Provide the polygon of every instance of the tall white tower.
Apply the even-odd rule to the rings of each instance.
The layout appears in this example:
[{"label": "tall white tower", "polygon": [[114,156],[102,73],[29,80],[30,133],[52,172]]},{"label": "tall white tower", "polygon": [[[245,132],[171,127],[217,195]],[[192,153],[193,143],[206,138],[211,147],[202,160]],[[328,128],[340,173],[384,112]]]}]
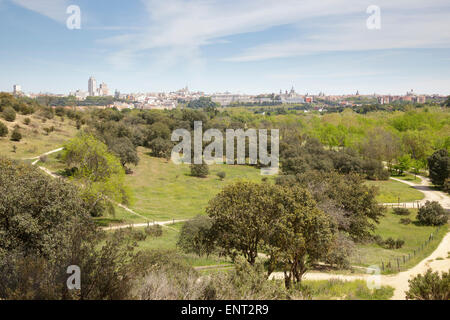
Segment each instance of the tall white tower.
[{"label": "tall white tower", "polygon": [[88,83],[88,88],[89,96],[95,96],[97,91],[97,86],[96,79],[94,77],[90,77]]}]

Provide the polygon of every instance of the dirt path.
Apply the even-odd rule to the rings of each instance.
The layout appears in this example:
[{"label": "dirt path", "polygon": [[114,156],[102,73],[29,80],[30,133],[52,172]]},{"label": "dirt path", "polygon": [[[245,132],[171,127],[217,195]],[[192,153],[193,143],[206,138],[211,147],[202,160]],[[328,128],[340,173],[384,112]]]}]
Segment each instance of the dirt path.
[{"label": "dirt path", "polygon": [[[434,190],[431,186],[432,185],[429,179],[425,177],[419,176],[421,178],[421,182],[419,184],[391,177],[390,179],[393,180],[410,185],[412,187],[417,190],[421,192],[425,195],[424,199],[417,201],[405,203],[400,203],[401,207],[413,208],[417,208],[417,203],[421,206],[425,204],[427,200],[428,201],[437,201],[446,209],[450,209],[450,197],[446,194],[438,190]],[[393,206],[398,206],[398,203],[385,203],[384,205],[388,206],[392,205]]]},{"label": "dirt path", "polygon": [[[410,269],[399,273],[395,275],[382,275],[378,278],[382,286],[385,285],[393,287],[395,289],[393,297],[390,299],[397,300],[405,300],[405,293],[408,289],[409,285],[408,280],[419,274],[422,274],[431,268],[434,271],[444,271],[448,272],[450,268],[450,233],[447,233],[441,242],[433,253]],[[422,205],[427,201],[438,201],[445,209],[450,209],[450,197],[445,193],[432,189],[430,179],[421,176],[422,182],[418,184],[394,178],[391,179],[407,184],[411,186],[425,194],[425,198],[418,202]],[[338,279],[346,281],[362,280],[371,281],[376,277],[372,274],[350,275],[345,275],[311,272],[304,275],[304,280],[327,280]],[[284,279],[284,275],[281,271],[271,274],[271,279]],[[408,204],[412,207],[412,203]]]},{"label": "dirt path", "polygon": [[145,223],[131,224],[124,225],[120,225],[108,227],[103,228],[103,230],[108,231],[117,230],[126,228],[131,227],[135,228],[151,226],[152,225],[159,225],[167,227],[174,230],[178,231],[177,229],[169,227],[168,225],[176,223],[188,221],[186,220],[171,220],[169,221],[157,221]]},{"label": "dirt path", "polygon": [[[450,233],[447,234],[434,252],[429,256],[414,267],[406,271],[393,275],[382,275],[378,277],[380,285],[385,286],[392,286],[395,290],[392,300],[405,300],[405,293],[408,289],[409,285],[408,280],[417,275],[418,274],[422,274],[430,268],[434,271],[448,271],[450,267],[450,260],[448,257],[448,253],[450,249]],[[337,279],[345,281],[364,280],[372,281],[377,277],[372,274],[350,275],[346,275],[311,272],[304,275],[303,279],[308,280],[328,280]],[[284,274],[281,272],[276,272],[271,275],[270,279],[284,279]],[[442,258],[444,260],[435,260],[438,258]]]}]

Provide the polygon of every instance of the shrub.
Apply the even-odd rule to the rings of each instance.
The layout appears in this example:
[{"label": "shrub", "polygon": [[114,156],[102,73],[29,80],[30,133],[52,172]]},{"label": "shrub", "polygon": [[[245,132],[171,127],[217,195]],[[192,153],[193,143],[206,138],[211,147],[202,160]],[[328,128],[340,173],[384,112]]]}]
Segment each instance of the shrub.
[{"label": "shrub", "polygon": [[24,122],[25,125],[29,125],[31,123],[31,119],[27,117],[26,117],[23,122]]},{"label": "shrub", "polygon": [[147,236],[146,232],[140,231],[142,230],[131,228],[133,227],[127,227],[129,228],[118,230],[120,231],[116,231],[117,233],[122,234],[130,239],[134,240],[135,241],[144,241],[147,237]]},{"label": "shrub", "polygon": [[384,241],[379,242],[378,244],[385,248],[390,249],[397,249],[402,248],[405,242],[404,240],[398,239],[396,240],[391,237],[390,237]]},{"label": "shrub", "polygon": [[155,237],[155,238],[158,237],[162,236],[163,232],[161,225],[155,224],[157,225],[151,225],[145,228],[145,232],[148,236]]},{"label": "shrub", "polygon": [[0,137],[3,137],[7,136],[9,131],[7,127],[4,123],[0,121]]},{"label": "shrub", "polygon": [[182,226],[177,244],[184,252],[197,254],[199,256],[205,255],[209,255],[213,250],[213,242],[210,238],[210,232],[212,225],[212,219],[207,216],[200,215],[188,221]]},{"label": "shrub", "polygon": [[405,241],[401,239],[397,239],[395,242],[395,249],[399,249],[402,248],[405,243]]},{"label": "shrub", "polygon": [[397,215],[406,216],[410,215],[410,211],[406,208],[394,208],[393,211],[393,213]]},{"label": "shrub", "polygon": [[22,135],[19,130],[18,128],[15,128],[12,133],[11,137],[11,141],[15,141],[18,142],[22,139]]},{"label": "shrub", "polygon": [[191,170],[191,175],[195,177],[199,177],[204,178],[209,174],[209,169],[208,165],[204,162],[201,164],[192,164],[190,168]]},{"label": "shrub", "polygon": [[433,184],[439,186],[443,186],[445,181],[450,175],[450,157],[446,149],[436,151],[432,156],[431,155],[428,159],[429,175],[431,180]]},{"label": "shrub", "polygon": [[447,178],[444,183],[443,187],[443,191],[447,193],[450,193],[450,178]]},{"label": "shrub", "polygon": [[224,172],[218,172],[217,175],[220,179],[220,180],[224,180],[226,176],[226,173]]},{"label": "shrub", "polygon": [[409,289],[406,293],[406,300],[444,300],[448,301],[450,298],[450,272],[442,272],[442,276],[437,272],[433,272],[430,268],[424,275],[420,274],[415,277],[409,281]]},{"label": "shrub", "polygon": [[6,107],[3,111],[3,116],[6,121],[11,122],[15,121],[16,117],[16,111],[11,107]]},{"label": "shrub", "polygon": [[418,212],[417,218],[421,224],[431,226],[437,226],[445,224],[448,220],[448,216],[443,208],[438,202],[434,201],[433,202],[427,201],[425,205],[420,208]]},{"label": "shrub", "polygon": [[325,259],[326,262],[332,266],[336,266],[342,269],[350,268],[350,263],[349,258],[353,252],[355,248],[354,242],[352,240],[340,233],[336,238],[333,244],[330,249],[330,250]]},{"label": "shrub", "polygon": [[411,224],[412,220],[408,218],[402,218],[401,220],[400,218],[400,223],[402,224],[407,225]]}]

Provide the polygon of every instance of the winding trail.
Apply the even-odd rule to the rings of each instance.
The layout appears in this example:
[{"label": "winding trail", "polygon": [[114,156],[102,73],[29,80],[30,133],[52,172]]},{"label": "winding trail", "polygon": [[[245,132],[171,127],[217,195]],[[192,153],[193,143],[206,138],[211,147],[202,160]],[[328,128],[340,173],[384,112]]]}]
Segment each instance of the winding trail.
[{"label": "winding trail", "polygon": [[[114,226],[102,228],[105,231],[122,229],[132,227],[146,227],[150,225],[160,225],[178,231],[177,229],[167,226],[170,224],[187,221],[188,220],[183,220],[157,221],[153,221],[146,217],[136,212],[122,204],[118,203],[114,203],[118,206],[122,208],[126,211],[143,219],[149,222],[146,223],[130,224],[125,224]],[[34,160],[31,165],[35,166],[39,162],[41,157],[62,151],[65,148],[61,148],[55,149],[38,156],[24,159],[25,160]],[[55,179],[60,177],[56,175],[46,168],[39,165],[39,169],[46,173],[48,175]]]},{"label": "winding trail", "polygon": [[[428,201],[436,201],[440,203],[445,209],[450,209],[450,197],[446,194],[440,191],[436,190],[431,187],[432,185],[430,179],[422,176],[417,176],[422,179],[420,184],[415,183],[391,177],[390,179],[406,184],[421,192],[425,195],[424,199],[417,201],[404,203],[400,203],[401,207],[413,208],[417,208],[417,203],[421,206],[425,204],[427,200]],[[385,203],[382,205],[389,206],[398,206],[398,203]]]},{"label": "winding trail", "polygon": [[[430,267],[433,271],[448,272],[450,268],[450,232],[448,232],[443,239],[434,252],[410,269],[399,273],[395,275],[383,275],[377,276],[370,274],[369,269],[367,274],[355,275],[343,275],[315,272],[311,272],[304,275],[303,279],[308,280],[327,280],[338,279],[346,281],[363,280],[370,282],[377,281],[383,286],[390,286],[395,289],[392,300],[406,300],[405,292],[409,289],[408,280],[417,275],[425,273]],[[425,198],[419,202],[421,206],[427,201],[437,201],[446,209],[450,209],[450,197],[445,193],[432,189],[430,180],[425,177],[419,176],[423,181],[418,184],[394,178],[390,178],[409,185],[425,194]],[[284,279],[284,274],[281,272],[276,272],[271,275],[270,279]],[[412,208],[414,203],[401,203],[400,205]]]}]

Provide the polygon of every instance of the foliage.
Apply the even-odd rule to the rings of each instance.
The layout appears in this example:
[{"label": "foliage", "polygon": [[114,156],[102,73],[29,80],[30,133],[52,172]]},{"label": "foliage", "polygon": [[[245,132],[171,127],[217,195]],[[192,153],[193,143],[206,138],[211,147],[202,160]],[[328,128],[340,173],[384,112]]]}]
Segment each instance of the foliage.
[{"label": "foliage", "polygon": [[401,239],[396,239],[396,240],[391,237],[390,237],[385,240],[378,243],[381,246],[388,249],[398,249],[402,248],[405,243],[405,241]]},{"label": "foliage", "polygon": [[355,246],[354,242],[341,232],[340,232],[334,241],[328,253],[325,258],[325,262],[332,266],[336,266],[341,269],[347,269],[351,267],[350,264],[349,257],[353,254],[355,250]]},{"label": "foliage", "polygon": [[[131,297],[131,280],[134,275],[130,266],[134,259],[131,246],[120,237],[115,237],[101,245],[103,237],[89,218],[87,205],[80,196],[78,188],[61,180],[49,177],[36,168],[1,158],[0,163],[0,299],[125,299]],[[68,276],[66,271],[69,265],[78,265],[81,269],[81,290],[68,291],[66,284]]]},{"label": "foliage", "polygon": [[407,225],[413,222],[412,221],[410,218],[401,218],[399,222],[402,224]]},{"label": "foliage", "polygon": [[209,167],[203,160],[203,163],[201,164],[191,164],[190,168],[191,176],[203,178],[207,177],[209,173]]},{"label": "foliage", "polygon": [[431,202],[427,201],[423,206],[419,208],[417,218],[420,223],[424,225],[433,226],[438,226],[447,223],[448,219],[448,215],[440,204],[436,201]]},{"label": "foliage", "polygon": [[12,132],[11,137],[11,141],[15,141],[18,142],[22,139],[22,135],[18,127],[15,127]]},{"label": "foliage", "polygon": [[372,232],[375,228],[375,225],[384,214],[385,208],[379,205],[376,200],[377,192],[375,188],[366,186],[361,176],[354,174],[343,175],[335,172],[325,173],[327,172],[310,171],[310,172],[295,176],[281,176],[277,179],[277,183],[283,185],[300,185],[309,190],[321,209],[333,218],[339,230],[348,233],[354,241],[361,241],[370,238]]},{"label": "foliage", "polygon": [[239,253],[243,255],[251,265],[255,264],[259,249],[263,246],[269,253],[269,268],[268,272],[270,275],[278,264],[282,264],[285,272],[285,286],[289,288],[292,282],[299,282],[311,263],[324,256],[328,251],[333,239],[334,227],[328,216],[318,209],[315,202],[307,191],[298,187],[284,187],[265,183],[259,184],[241,181],[225,187],[209,204],[207,212],[213,220],[211,231],[218,247],[222,249],[224,254],[234,257]]},{"label": "foliage", "polygon": [[198,216],[183,224],[182,226],[177,244],[184,252],[189,253],[194,253],[199,256],[211,254],[214,249],[213,245],[214,243],[213,239],[211,239],[211,235],[212,219],[206,216]]},{"label": "foliage", "polygon": [[217,173],[217,176],[221,179],[219,180],[224,180],[226,176],[226,172],[221,171]]},{"label": "foliage", "polygon": [[442,272],[441,276],[438,272],[433,272],[430,268],[424,275],[420,274],[415,277],[409,281],[409,289],[406,293],[406,299],[411,300],[450,300],[450,272]]},{"label": "foliage", "polygon": [[7,107],[3,109],[3,116],[6,121],[11,122],[15,121],[16,117],[16,111],[11,107]]},{"label": "foliage", "polygon": [[393,213],[397,215],[406,216],[410,215],[411,212],[406,208],[405,208],[398,207],[393,209]]},{"label": "foliage", "polygon": [[442,149],[437,151],[431,155],[428,159],[429,175],[433,184],[439,186],[443,186],[446,179],[450,177],[450,157],[447,150]]},{"label": "foliage", "polygon": [[153,250],[147,252],[141,257],[142,265],[146,270],[143,279],[136,282],[135,292],[138,299],[147,300],[225,300],[248,299],[254,300],[267,299],[289,299],[289,293],[276,282],[267,280],[262,263],[252,266],[242,258],[236,259],[235,268],[230,272],[215,273],[207,276],[201,276],[187,264],[180,255],[172,251]]},{"label": "foliage", "polygon": [[128,189],[124,186],[124,180],[125,172],[120,162],[113,154],[109,153],[106,145],[96,139],[91,134],[82,133],[65,144],[62,157],[62,161],[66,164],[67,168],[73,172],[73,177],[81,182],[84,187],[82,191],[84,197],[91,205],[91,211],[93,216],[99,216],[111,200],[117,201],[123,203],[127,203],[130,197]]},{"label": "foliage", "polygon": [[150,236],[155,238],[157,237],[161,237],[163,233],[163,231],[161,225],[157,224],[153,225],[151,225],[145,228],[145,233]]},{"label": "foliage", "polygon": [[0,137],[4,137],[7,136],[9,131],[7,126],[2,122],[0,120]]}]

